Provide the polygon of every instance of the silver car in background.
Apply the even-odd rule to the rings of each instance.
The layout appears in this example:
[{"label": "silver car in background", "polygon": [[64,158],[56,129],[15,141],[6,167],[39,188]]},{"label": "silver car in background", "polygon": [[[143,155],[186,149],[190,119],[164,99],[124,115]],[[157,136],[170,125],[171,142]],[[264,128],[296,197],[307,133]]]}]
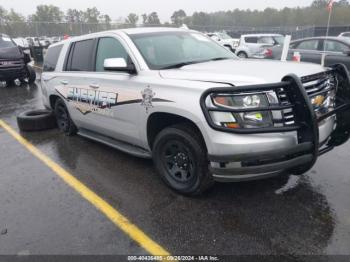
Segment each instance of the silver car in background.
[{"label": "silver car in background", "polygon": [[279,34],[249,34],[245,35],[242,35],[240,39],[239,45],[236,49],[235,53],[241,58],[264,58],[266,49],[275,46],[283,46],[284,40],[284,36]]}]

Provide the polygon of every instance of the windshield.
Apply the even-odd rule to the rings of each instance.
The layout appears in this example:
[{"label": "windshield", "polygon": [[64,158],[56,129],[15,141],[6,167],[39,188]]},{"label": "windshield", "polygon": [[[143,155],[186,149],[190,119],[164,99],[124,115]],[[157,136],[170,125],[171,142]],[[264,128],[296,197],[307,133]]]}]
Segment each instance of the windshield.
[{"label": "windshield", "polygon": [[150,69],[156,70],[170,68],[173,66],[174,68],[183,66],[187,64],[199,63],[212,60],[229,59],[236,59],[237,57],[231,52],[225,48],[219,45],[209,38],[198,33],[190,32],[158,32],[156,33],[149,33],[129,35],[133,41],[148,65]]},{"label": "windshield", "polygon": [[0,37],[0,48],[4,48],[15,47],[15,45],[9,37]]}]

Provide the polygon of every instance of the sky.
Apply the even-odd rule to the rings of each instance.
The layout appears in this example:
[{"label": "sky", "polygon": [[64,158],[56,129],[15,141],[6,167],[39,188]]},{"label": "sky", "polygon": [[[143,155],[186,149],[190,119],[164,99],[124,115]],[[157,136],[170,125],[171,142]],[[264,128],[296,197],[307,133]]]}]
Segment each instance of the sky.
[{"label": "sky", "polygon": [[117,19],[121,17],[125,17],[132,12],[140,15],[144,13],[149,13],[153,11],[157,12],[162,22],[170,21],[170,17],[175,10],[182,9],[189,15],[196,11],[203,11],[208,12],[232,10],[236,8],[243,9],[263,9],[267,7],[281,8],[286,7],[307,6],[311,4],[312,0],[144,0],[128,0],[124,1],[116,0],[0,0],[0,6],[8,9],[12,8],[21,13],[27,15],[34,13],[37,5],[44,4],[52,4],[58,6],[64,11],[70,8],[83,9],[90,8],[95,6],[99,9],[101,13],[110,15],[113,20]]}]

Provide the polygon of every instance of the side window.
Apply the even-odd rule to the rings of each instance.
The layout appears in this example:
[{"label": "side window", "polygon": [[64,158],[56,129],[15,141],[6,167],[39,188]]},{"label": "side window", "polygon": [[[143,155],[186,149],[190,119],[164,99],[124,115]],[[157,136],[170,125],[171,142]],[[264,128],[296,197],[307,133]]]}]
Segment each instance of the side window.
[{"label": "side window", "polygon": [[70,52],[70,56],[68,60],[68,71],[93,71],[92,60],[93,60],[93,56],[94,40],[92,39],[88,39],[90,40],[85,40],[77,42],[75,42],[73,47]]},{"label": "side window", "polygon": [[258,38],[256,37],[245,37],[245,42],[248,43],[258,43]]},{"label": "side window", "polygon": [[296,48],[296,49],[307,50],[317,50],[318,48],[318,42],[320,41],[316,40],[307,40],[309,41],[304,41],[299,44]]},{"label": "side window", "polygon": [[325,50],[331,52],[337,52],[344,53],[342,52],[346,51],[350,49],[344,44],[337,41],[334,41],[329,40],[325,41]]},{"label": "side window", "polygon": [[44,72],[50,72],[55,71],[56,66],[58,61],[59,56],[61,52],[63,45],[57,45],[59,46],[50,47],[48,50],[44,60],[43,69]]},{"label": "side window", "polygon": [[117,39],[109,37],[105,37],[107,38],[100,38],[99,40],[96,58],[96,71],[99,72],[103,72],[104,70],[104,60],[110,58],[124,58],[127,62],[128,60],[128,54],[125,49],[122,45]]},{"label": "side window", "polygon": [[258,43],[263,44],[268,44],[273,45],[275,42],[273,38],[268,36],[262,36],[264,37],[259,37],[258,42]]}]

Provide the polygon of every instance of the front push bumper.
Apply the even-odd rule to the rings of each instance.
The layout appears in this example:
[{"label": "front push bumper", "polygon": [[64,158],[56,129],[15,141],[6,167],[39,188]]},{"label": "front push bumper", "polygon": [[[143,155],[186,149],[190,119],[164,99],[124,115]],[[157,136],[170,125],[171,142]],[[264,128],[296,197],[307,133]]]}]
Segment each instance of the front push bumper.
[{"label": "front push bumper", "polygon": [[[289,75],[282,79],[282,82],[274,84],[243,87],[235,87],[231,89],[214,88],[207,91],[202,95],[201,102],[202,109],[209,124],[212,128],[219,131],[245,134],[297,132],[297,139],[298,143],[294,146],[278,150],[246,154],[222,155],[208,155],[211,164],[210,168],[215,180],[223,182],[230,182],[260,179],[266,178],[285,173],[302,174],[311,169],[316,162],[318,157],[330,151],[335,147],[343,144],[350,139],[350,84],[349,73],[344,65],[339,64],[332,67],[332,73],[336,75],[337,83],[336,92],[333,109],[326,113],[317,117],[314,108],[310,101],[310,97],[306,91],[301,79],[294,75]],[[205,105],[205,101],[211,94],[227,92],[258,91],[276,91],[281,88],[284,89],[289,99],[291,108],[293,108],[294,114],[295,124],[291,126],[235,130],[229,131],[214,124],[210,117],[210,111],[217,110],[209,108]],[[319,125],[320,125],[331,118],[335,119],[334,127],[329,137],[325,141],[320,143]],[[287,105],[282,105],[266,108],[261,108],[258,110],[276,110],[285,109]],[[222,111],[232,112],[236,110],[224,109]]]}]

